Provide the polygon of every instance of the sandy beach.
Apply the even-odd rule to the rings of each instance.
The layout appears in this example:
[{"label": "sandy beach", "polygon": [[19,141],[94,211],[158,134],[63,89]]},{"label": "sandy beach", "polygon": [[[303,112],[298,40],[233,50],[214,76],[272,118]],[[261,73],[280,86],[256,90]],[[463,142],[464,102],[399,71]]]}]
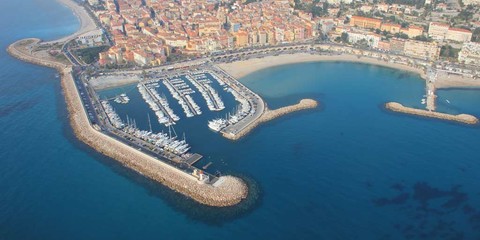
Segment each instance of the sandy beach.
[{"label": "sandy beach", "polygon": [[444,72],[439,72],[437,76],[437,79],[435,83],[435,87],[438,89],[455,88],[480,88],[480,79],[475,79],[455,74],[448,74]]},{"label": "sandy beach", "polygon": [[57,0],[59,3],[67,7],[72,10],[73,14],[77,17],[80,23],[80,28],[74,33],[68,36],[63,37],[63,38],[47,42],[43,42],[47,44],[64,42],[72,39],[80,35],[94,30],[98,28],[97,27],[95,21],[93,20],[85,9],[72,0]]},{"label": "sandy beach", "polygon": [[297,63],[314,62],[326,61],[327,62],[355,62],[376,65],[408,71],[423,75],[423,69],[416,68],[411,66],[407,66],[402,64],[391,63],[373,58],[365,57],[360,57],[353,55],[346,54],[329,56],[330,55],[314,55],[306,53],[296,53],[294,54],[288,54],[276,56],[269,56],[262,58],[254,58],[246,60],[229,63],[222,63],[217,65],[231,75],[238,79],[256,71],[272,67]]}]

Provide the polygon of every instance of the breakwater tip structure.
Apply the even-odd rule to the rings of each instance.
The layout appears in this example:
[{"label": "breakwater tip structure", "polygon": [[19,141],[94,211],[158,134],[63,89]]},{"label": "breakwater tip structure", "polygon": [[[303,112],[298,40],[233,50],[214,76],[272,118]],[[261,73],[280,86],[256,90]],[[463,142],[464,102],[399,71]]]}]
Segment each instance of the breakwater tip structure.
[{"label": "breakwater tip structure", "polygon": [[254,120],[250,123],[244,128],[239,131],[235,134],[224,132],[222,132],[222,136],[228,139],[233,140],[238,140],[243,137],[247,135],[255,128],[261,124],[272,120],[288,114],[294,112],[310,109],[313,109],[319,106],[319,104],[316,100],[310,99],[302,99],[298,103],[293,105],[287,106],[272,110],[265,107],[264,112],[260,116],[260,117]]},{"label": "breakwater tip structure", "polygon": [[101,132],[93,127],[90,122],[82,102],[72,71],[72,65],[59,62],[52,59],[43,58],[39,55],[33,54],[32,50],[41,42],[39,39],[24,39],[16,42],[10,45],[7,50],[10,55],[24,61],[56,69],[61,77],[61,84],[69,114],[70,124],[77,138],[97,151],[117,161],[124,166],[129,168],[150,179],[158,182],[177,192],[178,192],[204,205],[215,207],[224,207],[233,206],[239,203],[248,196],[248,187],[242,179],[232,176],[221,176],[213,183],[208,183],[200,180],[194,176],[172,166],[153,157]]},{"label": "breakwater tip structure", "polygon": [[465,114],[458,114],[458,115],[443,113],[408,107],[406,107],[399,103],[395,102],[389,102],[385,104],[385,108],[392,111],[397,112],[414,115],[426,117],[439,119],[456,122],[473,125],[479,123],[479,119],[473,115]]}]

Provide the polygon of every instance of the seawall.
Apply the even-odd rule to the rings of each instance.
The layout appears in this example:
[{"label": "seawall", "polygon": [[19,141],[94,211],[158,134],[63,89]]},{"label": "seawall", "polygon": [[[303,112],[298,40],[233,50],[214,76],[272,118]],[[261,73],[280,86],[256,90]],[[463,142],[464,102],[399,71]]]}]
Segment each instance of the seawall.
[{"label": "seawall", "polygon": [[[61,85],[63,90],[69,113],[70,123],[77,138],[99,152],[119,162],[123,165],[182,194],[187,196],[202,204],[210,206],[221,207],[236,205],[248,196],[248,189],[244,181],[238,178],[230,176],[223,176],[213,185],[200,183],[196,178],[184,172],[158,160],[146,154],[120,142],[94,129],[90,124],[86,113],[84,109],[73,78],[71,66],[48,60],[40,59],[28,54],[28,50],[24,49],[20,51],[19,46],[27,46],[20,41],[9,46],[8,51],[11,55],[22,60],[44,66],[54,68],[61,74]],[[30,40],[38,41],[33,44],[38,44],[39,39],[30,39]]]},{"label": "seawall", "polygon": [[239,132],[234,135],[227,133],[222,133],[222,136],[228,139],[233,140],[238,140],[243,137],[247,135],[255,128],[261,124],[272,120],[290,113],[308,109],[312,109],[317,107],[319,105],[318,102],[312,99],[303,99],[298,103],[293,105],[287,106],[273,110],[266,108],[262,115],[257,119],[244,128]]},{"label": "seawall", "polygon": [[467,124],[479,124],[479,119],[473,115],[465,114],[460,114],[456,115],[425,110],[407,107],[403,106],[402,104],[394,102],[390,102],[385,104],[386,109],[396,112],[420,116],[433,118],[462,123]]}]

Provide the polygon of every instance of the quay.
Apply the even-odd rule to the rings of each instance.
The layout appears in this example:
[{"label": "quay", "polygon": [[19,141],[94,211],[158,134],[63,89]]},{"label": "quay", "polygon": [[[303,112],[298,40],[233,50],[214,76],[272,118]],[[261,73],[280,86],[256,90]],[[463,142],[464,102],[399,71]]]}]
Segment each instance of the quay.
[{"label": "quay", "polygon": [[404,113],[414,115],[426,117],[439,119],[457,122],[467,124],[478,124],[480,120],[476,117],[468,114],[462,114],[456,115],[431,111],[420,109],[406,107],[399,103],[394,102],[390,102],[385,104],[386,109],[396,112]]},{"label": "quay", "polygon": [[165,161],[159,160],[147,152],[141,151],[110,133],[105,128],[99,125],[101,121],[96,114],[99,109],[92,103],[92,99],[86,87],[86,83],[74,76],[76,70],[71,64],[47,57],[40,52],[34,52],[41,40],[37,39],[28,39],[18,41],[10,45],[7,50],[9,54],[21,60],[56,69],[61,77],[61,84],[69,113],[70,124],[77,138],[99,152],[146,177],[156,181],[202,204],[217,207],[223,207],[236,205],[248,196],[248,188],[243,180],[232,176],[221,176],[210,184],[208,179],[202,179],[204,171],[196,169],[190,174]]}]

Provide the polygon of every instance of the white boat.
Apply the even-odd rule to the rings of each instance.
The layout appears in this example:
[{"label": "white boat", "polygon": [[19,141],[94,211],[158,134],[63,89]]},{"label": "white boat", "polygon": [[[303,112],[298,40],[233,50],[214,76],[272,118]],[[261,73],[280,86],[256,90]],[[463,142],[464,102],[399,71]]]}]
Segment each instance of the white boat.
[{"label": "white boat", "polygon": [[221,130],[227,126],[228,122],[224,119],[218,118],[219,119],[215,119],[208,122],[208,127],[212,130],[216,132],[217,132]]}]

